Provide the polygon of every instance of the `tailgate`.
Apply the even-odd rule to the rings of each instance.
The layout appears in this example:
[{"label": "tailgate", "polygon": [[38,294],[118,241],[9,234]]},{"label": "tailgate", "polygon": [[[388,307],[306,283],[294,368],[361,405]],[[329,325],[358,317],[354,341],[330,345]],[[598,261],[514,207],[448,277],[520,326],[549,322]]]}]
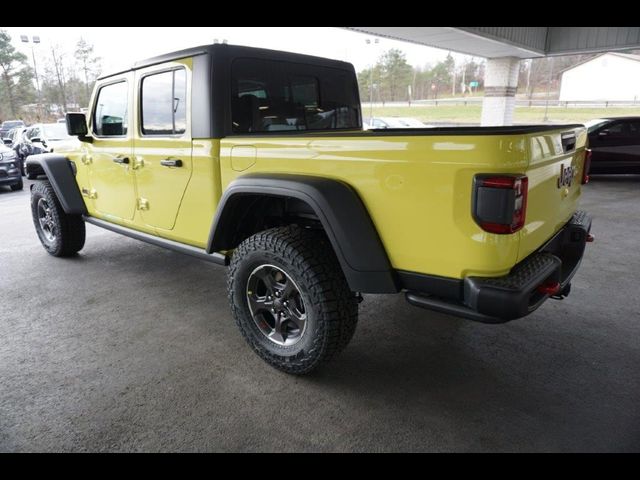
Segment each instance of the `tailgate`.
[{"label": "tailgate", "polygon": [[585,128],[572,128],[564,129],[560,129],[538,134],[532,134],[529,138],[530,163],[526,173],[529,180],[529,185],[525,226],[521,233],[518,261],[522,260],[542,246],[568,221],[576,210],[581,192],[581,186],[587,137]]}]

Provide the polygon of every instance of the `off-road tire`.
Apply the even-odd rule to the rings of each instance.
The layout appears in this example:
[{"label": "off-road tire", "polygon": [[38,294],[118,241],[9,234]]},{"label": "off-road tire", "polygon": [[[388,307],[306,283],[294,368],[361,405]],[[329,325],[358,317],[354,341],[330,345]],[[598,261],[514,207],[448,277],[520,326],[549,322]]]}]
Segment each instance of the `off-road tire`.
[{"label": "off-road tire", "polygon": [[10,186],[10,187],[12,191],[16,191],[23,190],[24,186],[22,179],[22,177],[19,182]]},{"label": "off-road tire", "polygon": [[[243,336],[252,349],[267,363],[287,373],[300,375],[309,373],[346,347],[355,332],[358,315],[358,303],[355,295],[350,289],[329,241],[323,232],[299,227],[295,225],[270,229],[256,234],[241,243],[234,251],[228,273],[228,293],[232,314]],[[261,332],[253,318],[248,304],[247,293],[249,276],[262,265],[273,265],[287,274],[299,289],[307,315],[307,324],[297,343],[287,346],[275,344]]]},{"label": "off-road tire", "polygon": [[[34,184],[31,193],[31,208],[34,225],[39,238],[43,246],[48,253],[57,257],[69,257],[74,255],[84,247],[86,233],[85,224],[80,215],[70,215],[65,213],[50,183],[46,181],[42,181]],[[41,199],[45,200],[50,212],[49,214],[50,222],[54,229],[55,235],[53,239],[47,237],[45,231],[41,225],[38,214],[38,206]]]}]

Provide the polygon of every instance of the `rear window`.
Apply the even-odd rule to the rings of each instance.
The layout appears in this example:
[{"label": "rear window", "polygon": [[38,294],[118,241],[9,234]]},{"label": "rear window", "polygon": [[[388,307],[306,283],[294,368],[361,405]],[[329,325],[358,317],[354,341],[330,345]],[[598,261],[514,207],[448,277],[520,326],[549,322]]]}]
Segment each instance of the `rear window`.
[{"label": "rear window", "polygon": [[351,72],[338,69],[278,61],[250,59],[238,59],[232,65],[232,132],[237,134],[270,132],[356,129],[361,127],[361,122],[357,86]]}]

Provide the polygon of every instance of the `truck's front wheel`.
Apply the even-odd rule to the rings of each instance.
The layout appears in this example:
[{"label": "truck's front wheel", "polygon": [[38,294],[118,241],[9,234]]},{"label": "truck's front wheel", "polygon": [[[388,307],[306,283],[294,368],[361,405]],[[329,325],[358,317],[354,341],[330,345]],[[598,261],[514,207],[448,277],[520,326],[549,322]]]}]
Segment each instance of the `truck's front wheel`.
[{"label": "truck's front wheel", "polygon": [[228,277],[229,297],[233,315],[245,339],[258,355],[269,364],[288,373],[297,374],[309,373],[344,348],[353,335],[357,321],[358,306],[356,298],[349,288],[331,246],[323,233],[293,226],[265,230],[243,241],[234,251]]},{"label": "truck's front wheel", "polygon": [[69,215],[65,213],[54,191],[49,182],[36,182],[31,191],[31,208],[34,225],[40,240],[46,251],[55,257],[66,257],[74,255],[83,248],[85,241],[85,224],[80,215]]}]

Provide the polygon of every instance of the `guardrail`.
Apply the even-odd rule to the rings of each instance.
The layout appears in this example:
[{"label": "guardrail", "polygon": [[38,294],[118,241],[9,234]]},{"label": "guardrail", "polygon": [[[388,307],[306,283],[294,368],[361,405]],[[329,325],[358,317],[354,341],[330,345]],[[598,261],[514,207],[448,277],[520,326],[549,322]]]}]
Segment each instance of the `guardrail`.
[{"label": "guardrail", "polygon": [[[520,99],[516,98],[516,107],[537,107],[562,108],[599,108],[622,107],[636,108],[640,107],[640,101],[568,101],[533,99]],[[420,100],[415,100],[410,103],[406,101],[402,102],[374,102],[372,107],[414,107],[437,106],[445,105],[452,106],[464,106],[481,105],[484,97],[470,97],[466,98],[451,98]],[[369,108],[371,104],[367,102],[363,102],[362,109]]]}]

